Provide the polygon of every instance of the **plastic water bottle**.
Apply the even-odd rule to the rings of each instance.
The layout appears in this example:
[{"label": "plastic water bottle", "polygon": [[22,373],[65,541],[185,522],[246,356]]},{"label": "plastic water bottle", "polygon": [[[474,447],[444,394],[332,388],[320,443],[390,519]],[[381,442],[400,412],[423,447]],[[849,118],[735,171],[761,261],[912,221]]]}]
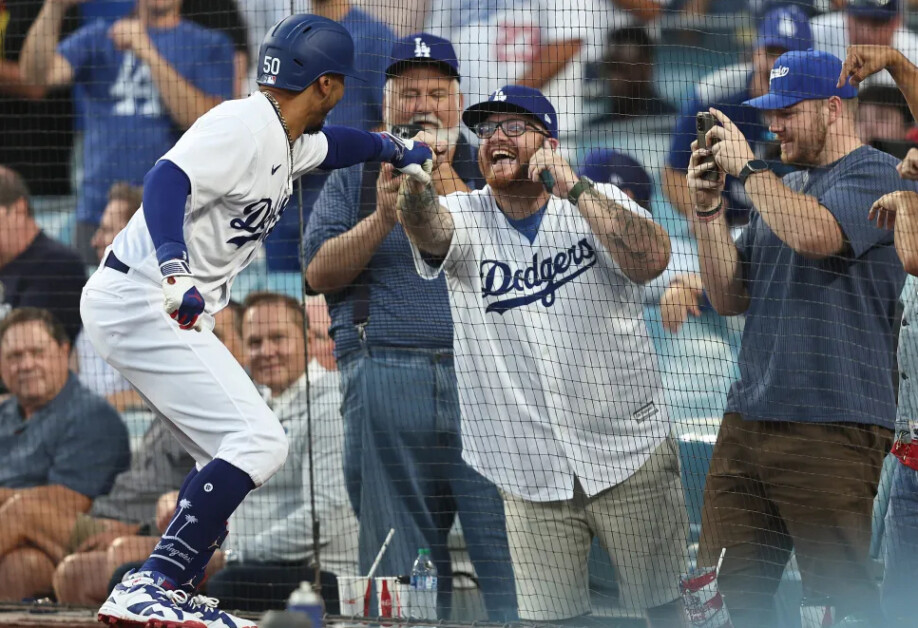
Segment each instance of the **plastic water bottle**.
[{"label": "plastic water bottle", "polygon": [[430,557],[430,549],[418,549],[418,556],[412,567],[409,588],[409,618],[416,619],[437,620],[437,598],[438,576],[436,567]]},{"label": "plastic water bottle", "polygon": [[302,613],[309,617],[312,624],[313,628],[323,628],[324,604],[322,598],[314,590],[310,582],[300,582],[300,586],[292,592],[288,600],[287,609],[292,612]]}]

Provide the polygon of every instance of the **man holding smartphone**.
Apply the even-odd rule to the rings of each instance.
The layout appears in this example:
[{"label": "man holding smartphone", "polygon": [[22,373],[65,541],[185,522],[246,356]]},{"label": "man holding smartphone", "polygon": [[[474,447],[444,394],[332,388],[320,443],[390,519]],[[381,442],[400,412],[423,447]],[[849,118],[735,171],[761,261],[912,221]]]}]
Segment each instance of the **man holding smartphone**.
[{"label": "man holding smartphone", "polygon": [[[445,281],[425,282],[415,272],[408,240],[396,218],[396,200],[401,178],[392,168],[360,168],[333,173],[316,204],[303,241],[307,280],[313,289],[326,294],[332,318],[331,331],[342,379],[345,428],[345,473],[349,496],[360,523],[359,557],[361,573],[367,572],[390,527],[397,531],[380,565],[378,574],[406,574],[420,548],[429,548],[439,574],[439,617],[448,619],[451,602],[451,568],[446,536],[458,514],[491,621],[506,621],[516,618],[516,599],[502,504],[496,488],[462,460],[457,383],[453,362],[453,329]],[[458,60],[449,41],[421,32],[395,42],[389,63],[383,101],[384,123],[392,133],[414,135],[421,130],[447,143],[448,153],[431,174],[438,194],[445,195],[479,186],[481,177],[473,150],[460,131],[462,101]]]},{"label": "man holding smartphone", "polygon": [[[796,554],[805,597],[829,598],[840,618],[851,615],[881,627],[878,593],[868,566],[873,503],[884,457],[891,444],[896,402],[892,380],[894,349],[894,311],[905,277],[894,248],[892,233],[869,224],[865,213],[883,194],[915,187],[899,178],[896,158],[860,143],[855,132],[856,88],[836,85],[843,63],[829,53],[810,50],[785,53],[773,65],[769,93],[745,103],[762,111],[781,144],[782,161],[800,168],[780,179],[758,160],[738,127],[719,110],[710,110],[720,124],[707,133],[709,148],[694,146],[688,177],[704,288],[715,310],[723,316],[746,314],[739,361],[740,378],[732,384],[706,482],[698,565],[713,566],[726,547],[718,582],[736,626],[770,628],[775,625],[773,597],[792,549]],[[723,210],[724,173],[741,180],[755,210],[747,227],[735,242],[730,236]],[[710,181],[702,175],[713,169],[720,175]]]}]

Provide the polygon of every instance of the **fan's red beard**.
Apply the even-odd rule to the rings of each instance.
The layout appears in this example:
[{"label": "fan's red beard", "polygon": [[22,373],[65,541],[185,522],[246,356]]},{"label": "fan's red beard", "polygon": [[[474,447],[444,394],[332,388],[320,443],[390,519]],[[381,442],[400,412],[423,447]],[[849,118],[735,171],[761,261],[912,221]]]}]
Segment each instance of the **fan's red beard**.
[{"label": "fan's red beard", "polygon": [[513,165],[507,164],[494,164],[491,159],[479,153],[479,167],[484,177],[487,184],[494,189],[505,189],[529,180],[527,176],[528,172],[528,163],[520,163],[518,154]]}]

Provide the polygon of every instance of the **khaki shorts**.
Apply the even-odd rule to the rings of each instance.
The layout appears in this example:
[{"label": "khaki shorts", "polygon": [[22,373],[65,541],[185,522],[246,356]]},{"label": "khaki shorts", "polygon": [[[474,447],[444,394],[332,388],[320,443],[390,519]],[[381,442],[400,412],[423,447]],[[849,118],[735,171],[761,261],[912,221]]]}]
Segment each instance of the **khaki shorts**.
[{"label": "khaki shorts", "polygon": [[107,530],[108,526],[107,520],[103,519],[98,519],[84,513],[78,514],[73,526],[67,549],[68,554],[74,553],[83,543],[91,537]]},{"label": "khaki shorts", "polygon": [[558,620],[584,615],[591,611],[588,582],[588,556],[593,537],[597,536],[613,562],[619,587],[619,603],[622,608],[639,611],[669,603],[679,597],[678,581],[687,564],[687,536],[688,522],[681,480],[677,444],[669,436],[651,455],[642,467],[626,481],[591,498],[587,497],[577,481],[573,499],[553,502],[532,502],[503,492],[508,539],[514,568],[520,619],[536,621]]}]

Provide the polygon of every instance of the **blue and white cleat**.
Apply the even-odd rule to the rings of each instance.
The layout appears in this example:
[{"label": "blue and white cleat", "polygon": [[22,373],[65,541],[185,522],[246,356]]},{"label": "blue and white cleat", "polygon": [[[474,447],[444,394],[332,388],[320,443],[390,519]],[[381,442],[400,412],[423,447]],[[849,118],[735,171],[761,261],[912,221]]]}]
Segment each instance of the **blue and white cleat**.
[{"label": "blue and white cleat", "polygon": [[218,608],[219,600],[202,595],[195,595],[182,607],[186,612],[196,616],[200,620],[209,628],[257,628],[257,624],[253,621],[237,617]]},{"label": "blue and white cleat", "polygon": [[207,628],[206,624],[196,615],[184,609],[189,600],[189,594],[179,589],[168,590],[159,585],[165,580],[155,572],[145,571],[143,572],[128,572],[115,588],[99,610],[97,616],[101,623],[118,627],[141,626],[148,628]]}]

